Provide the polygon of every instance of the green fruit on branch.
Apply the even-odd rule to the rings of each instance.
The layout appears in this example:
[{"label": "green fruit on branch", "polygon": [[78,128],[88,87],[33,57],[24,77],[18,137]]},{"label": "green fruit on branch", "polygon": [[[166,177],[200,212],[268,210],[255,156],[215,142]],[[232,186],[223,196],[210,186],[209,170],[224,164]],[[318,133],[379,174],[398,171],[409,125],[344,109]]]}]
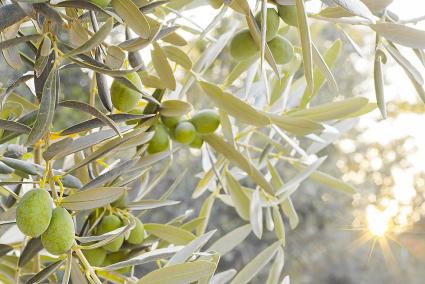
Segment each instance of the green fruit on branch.
[{"label": "green fruit on branch", "polygon": [[[128,254],[124,251],[120,251],[118,252],[108,253],[102,265],[103,267],[107,266],[123,261],[127,255]],[[130,271],[131,270],[131,266],[127,266],[129,267],[124,267],[120,269],[119,269],[116,271],[122,274]]]},{"label": "green fruit on branch", "polygon": [[104,8],[108,6],[110,4],[111,0],[91,0],[89,1],[96,5],[100,7]]},{"label": "green fruit on branch", "polygon": [[243,30],[235,35],[232,39],[230,43],[230,53],[231,55],[234,59],[242,61],[243,60],[248,59],[258,54],[259,50],[254,40],[251,35],[249,30]]},{"label": "green fruit on branch", "polygon": [[292,59],[294,55],[294,50],[293,46],[289,41],[282,37],[279,36],[274,39],[268,43],[270,49],[273,56],[275,60],[276,64],[282,65],[290,62]]},{"label": "green fruit on branch", "polygon": [[[118,216],[114,215],[110,215],[103,217],[97,229],[97,234],[100,235],[110,232],[119,228],[122,226],[122,222],[120,218]],[[122,235],[115,239],[111,242],[103,246],[105,250],[110,252],[114,252],[118,251],[121,247],[124,241],[124,236]]]},{"label": "green fruit on branch", "polygon": [[152,138],[149,143],[148,150],[147,148],[148,153],[152,154],[164,151],[168,149],[169,145],[169,137],[168,133],[166,129],[162,124],[158,124],[155,128],[155,132],[153,137]]},{"label": "green fruit on branch", "polygon": [[294,5],[278,5],[278,14],[283,21],[287,24],[291,26],[297,27],[298,26],[297,17],[296,6]]},{"label": "green fruit on branch", "polygon": [[[137,106],[141,96],[139,92],[130,88],[122,83],[115,78],[111,86],[111,96],[112,102],[115,108],[122,112],[128,112],[132,110]],[[133,83],[137,88],[142,89],[142,83],[140,78],[138,74],[135,72],[126,75],[127,79]]]},{"label": "green fruit on branch", "polygon": [[[268,8],[267,10],[266,31],[266,40],[267,42],[271,40],[276,37],[278,32],[279,28],[280,21],[279,16],[276,10],[272,8]],[[262,16],[262,12],[259,12],[256,16],[256,21],[261,31]]]},{"label": "green fruit on branch", "polygon": [[190,147],[194,148],[199,149],[202,147],[204,141],[200,135],[196,135],[195,139],[193,141],[190,145]]},{"label": "green fruit on branch", "polygon": [[208,1],[210,5],[211,6],[215,9],[219,9],[223,4],[224,3],[223,0],[208,0]]},{"label": "green fruit on branch", "polygon": [[168,117],[162,116],[161,119],[164,125],[170,129],[172,129],[181,121],[181,117]]},{"label": "green fruit on branch", "polygon": [[143,242],[145,234],[144,226],[140,219],[133,217],[135,221],[136,225],[135,226],[131,231],[129,236],[127,240],[128,243],[136,245],[140,244]]},{"label": "green fruit on branch", "polygon": [[196,130],[193,124],[190,122],[184,121],[186,122],[180,122],[174,129],[173,135],[175,140],[180,143],[183,144],[189,144],[194,141],[194,140],[196,136]]},{"label": "green fruit on branch", "polygon": [[220,119],[218,114],[215,110],[203,110],[194,115],[191,120],[192,124],[194,125],[197,132],[201,134],[208,134],[212,133],[219,127],[220,123]]},{"label": "green fruit on branch", "polygon": [[53,208],[52,200],[49,194],[46,190],[42,189],[33,189],[24,194],[18,203],[16,211],[16,222],[18,227],[22,233],[28,236],[33,237],[37,237],[47,230],[48,226],[51,221]]},{"label": "green fruit on branch", "polygon": [[64,253],[68,251],[72,246],[74,242],[75,231],[74,224],[72,218],[70,214],[64,207],[58,207],[53,210],[51,220],[49,226],[45,232],[41,236],[41,241],[45,249],[50,253],[55,255],[59,255]]},{"label": "green fruit on branch", "polygon": [[88,250],[83,250],[83,253],[90,264],[90,265],[98,267],[102,265],[103,264],[106,257],[106,251],[102,248],[98,248],[94,249]]}]

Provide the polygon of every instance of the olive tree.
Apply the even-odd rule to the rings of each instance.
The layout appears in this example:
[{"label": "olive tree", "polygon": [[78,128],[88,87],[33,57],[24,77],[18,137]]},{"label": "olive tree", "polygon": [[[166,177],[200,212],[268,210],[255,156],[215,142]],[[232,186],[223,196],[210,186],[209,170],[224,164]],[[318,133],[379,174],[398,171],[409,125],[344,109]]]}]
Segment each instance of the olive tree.
[{"label": "olive tree", "polygon": [[[386,8],[392,0],[339,0],[325,1],[319,14],[307,10],[309,3],[302,0],[259,1],[255,4],[244,0],[177,0],[173,1],[125,0],[67,0],[63,1],[17,0],[0,7],[1,48],[5,61],[16,75],[1,93],[0,131],[0,192],[2,196],[1,231],[6,242],[0,245],[0,278],[3,283],[69,282],[78,283],[248,283],[262,270],[269,266],[268,283],[288,283],[289,279],[282,275],[286,222],[293,230],[299,221],[291,196],[307,178],[340,192],[352,195],[356,188],[318,169],[326,158],[318,153],[346,132],[355,118],[372,111],[378,106],[385,119],[386,115],[384,92],[383,67],[390,55],[401,66],[411,80],[421,98],[425,100],[422,75],[400,51],[400,45],[409,48],[424,62],[425,32],[412,28]],[[325,83],[333,94],[340,94],[332,70],[341,50],[342,42],[339,38],[328,46],[316,46],[309,30],[312,21],[322,21],[338,29],[346,43],[356,47],[349,35],[349,27],[364,26],[376,33],[374,75],[377,104],[361,97],[347,98],[343,94],[335,101],[319,104],[314,100]],[[218,269],[220,257],[237,247],[252,233],[261,241],[265,231],[273,232],[274,239],[239,271]],[[182,181],[187,178],[198,179],[191,198],[200,203],[200,210],[195,214],[176,215],[162,223],[146,223],[147,217],[167,207],[178,207],[180,202],[169,197]],[[185,176],[183,170],[173,178],[173,184],[158,197],[153,197],[160,181],[169,174],[177,156],[196,155],[204,170],[195,177]],[[218,201],[234,209],[243,225],[221,235],[207,225]],[[66,98],[64,86],[72,68],[87,73],[91,82],[87,92],[77,97]],[[205,6],[213,21],[203,30],[187,16],[186,11]],[[295,173],[289,178],[282,178],[281,172],[288,169]],[[32,96],[22,95],[23,86],[30,89]],[[59,118],[71,125],[60,129]],[[87,117],[74,123],[74,117]]]}]

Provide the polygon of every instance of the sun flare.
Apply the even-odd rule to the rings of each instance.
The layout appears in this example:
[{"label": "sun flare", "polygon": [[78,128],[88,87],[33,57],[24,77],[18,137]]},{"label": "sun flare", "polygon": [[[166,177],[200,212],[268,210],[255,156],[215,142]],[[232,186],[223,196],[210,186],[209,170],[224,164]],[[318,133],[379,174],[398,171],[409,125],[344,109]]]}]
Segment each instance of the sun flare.
[{"label": "sun flare", "polygon": [[371,234],[377,237],[382,237],[385,235],[389,228],[389,224],[390,220],[389,216],[385,212],[378,209],[374,206],[369,206],[367,209],[367,216],[368,228]]}]

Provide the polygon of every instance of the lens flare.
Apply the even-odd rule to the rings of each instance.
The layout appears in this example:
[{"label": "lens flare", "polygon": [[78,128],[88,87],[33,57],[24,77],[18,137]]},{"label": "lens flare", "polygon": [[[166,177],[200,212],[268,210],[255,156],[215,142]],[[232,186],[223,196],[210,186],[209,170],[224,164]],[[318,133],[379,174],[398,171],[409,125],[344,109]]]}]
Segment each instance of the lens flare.
[{"label": "lens flare", "polygon": [[390,217],[384,212],[377,209],[376,207],[371,205],[367,209],[367,216],[368,228],[371,234],[377,237],[383,237],[388,230],[389,228]]}]

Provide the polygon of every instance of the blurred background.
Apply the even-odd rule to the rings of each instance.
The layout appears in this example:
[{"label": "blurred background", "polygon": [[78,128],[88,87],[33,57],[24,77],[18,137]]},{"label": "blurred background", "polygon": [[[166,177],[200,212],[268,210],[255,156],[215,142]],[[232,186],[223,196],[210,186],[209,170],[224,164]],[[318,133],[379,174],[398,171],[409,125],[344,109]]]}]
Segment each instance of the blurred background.
[{"label": "blurred background", "polygon": [[[385,66],[385,94],[388,103],[389,117],[383,121],[378,110],[361,118],[353,129],[348,132],[335,144],[318,153],[329,157],[320,169],[357,187],[358,191],[354,196],[347,196],[309,181],[304,182],[293,196],[294,205],[299,215],[300,223],[293,231],[286,221],[286,241],[284,274],[290,276],[291,283],[342,284],[396,283],[423,284],[425,277],[425,171],[425,105],[419,98],[402,69],[390,59]],[[342,26],[360,48],[356,51],[346,40],[339,29],[325,22],[312,21],[312,36],[322,53],[337,37],[344,41],[343,49],[333,72],[339,84],[340,96],[346,97],[363,96],[375,101],[373,85],[373,58],[375,34],[366,28]],[[167,210],[157,210],[145,221],[163,221],[184,213],[190,206],[197,215],[205,195],[194,201],[190,197],[199,179],[195,176],[202,170],[200,152],[186,149],[175,157],[175,163],[166,178],[158,185],[155,195],[166,190],[183,169],[187,169],[186,176],[170,199],[185,201],[181,206]],[[231,268],[239,269],[273,240],[273,232],[264,237],[270,242],[260,241],[253,235],[244,243],[222,259],[220,269]],[[86,101],[90,82],[87,74],[72,69],[62,76],[63,96]],[[217,228],[221,235],[241,225],[233,209],[217,200],[214,209],[209,229]],[[421,0],[394,0],[389,9],[403,19],[411,19],[425,15],[425,2]],[[202,29],[208,26],[218,12],[201,7],[185,11],[185,19],[176,20],[195,29]],[[226,52],[222,52],[211,68],[210,76],[218,81],[229,73],[233,63]],[[60,130],[73,122],[85,119],[65,110],[55,118],[55,127]],[[235,18],[224,18],[210,36],[216,37],[233,27]],[[2,57],[0,64],[1,82],[5,86],[9,85],[15,77],[6,66]],[[336,98],[325,85],[313,103],[326,103]],[[424,75],[424,67],[413,54],[405,53],[409,57]],[[193,60],[206,49],[205,45],[197,44],[193,53]],[[313,0],[308,3],[309,11],[320,9],[320,1]],[[264,283],[268,273],[264,271],[251,283]],[[279,171],[286,180],[294,173],[282,166]],[[297,40],[296,30],[290,30],[286,36],[296,44]],[[20,93],[30,95],[29,91],[22,87]],[[425,20],[417,26],[425,29]],[[245,23],[240,17],[240,28]],[[297,96],[295,89],[291,96]]]}]

